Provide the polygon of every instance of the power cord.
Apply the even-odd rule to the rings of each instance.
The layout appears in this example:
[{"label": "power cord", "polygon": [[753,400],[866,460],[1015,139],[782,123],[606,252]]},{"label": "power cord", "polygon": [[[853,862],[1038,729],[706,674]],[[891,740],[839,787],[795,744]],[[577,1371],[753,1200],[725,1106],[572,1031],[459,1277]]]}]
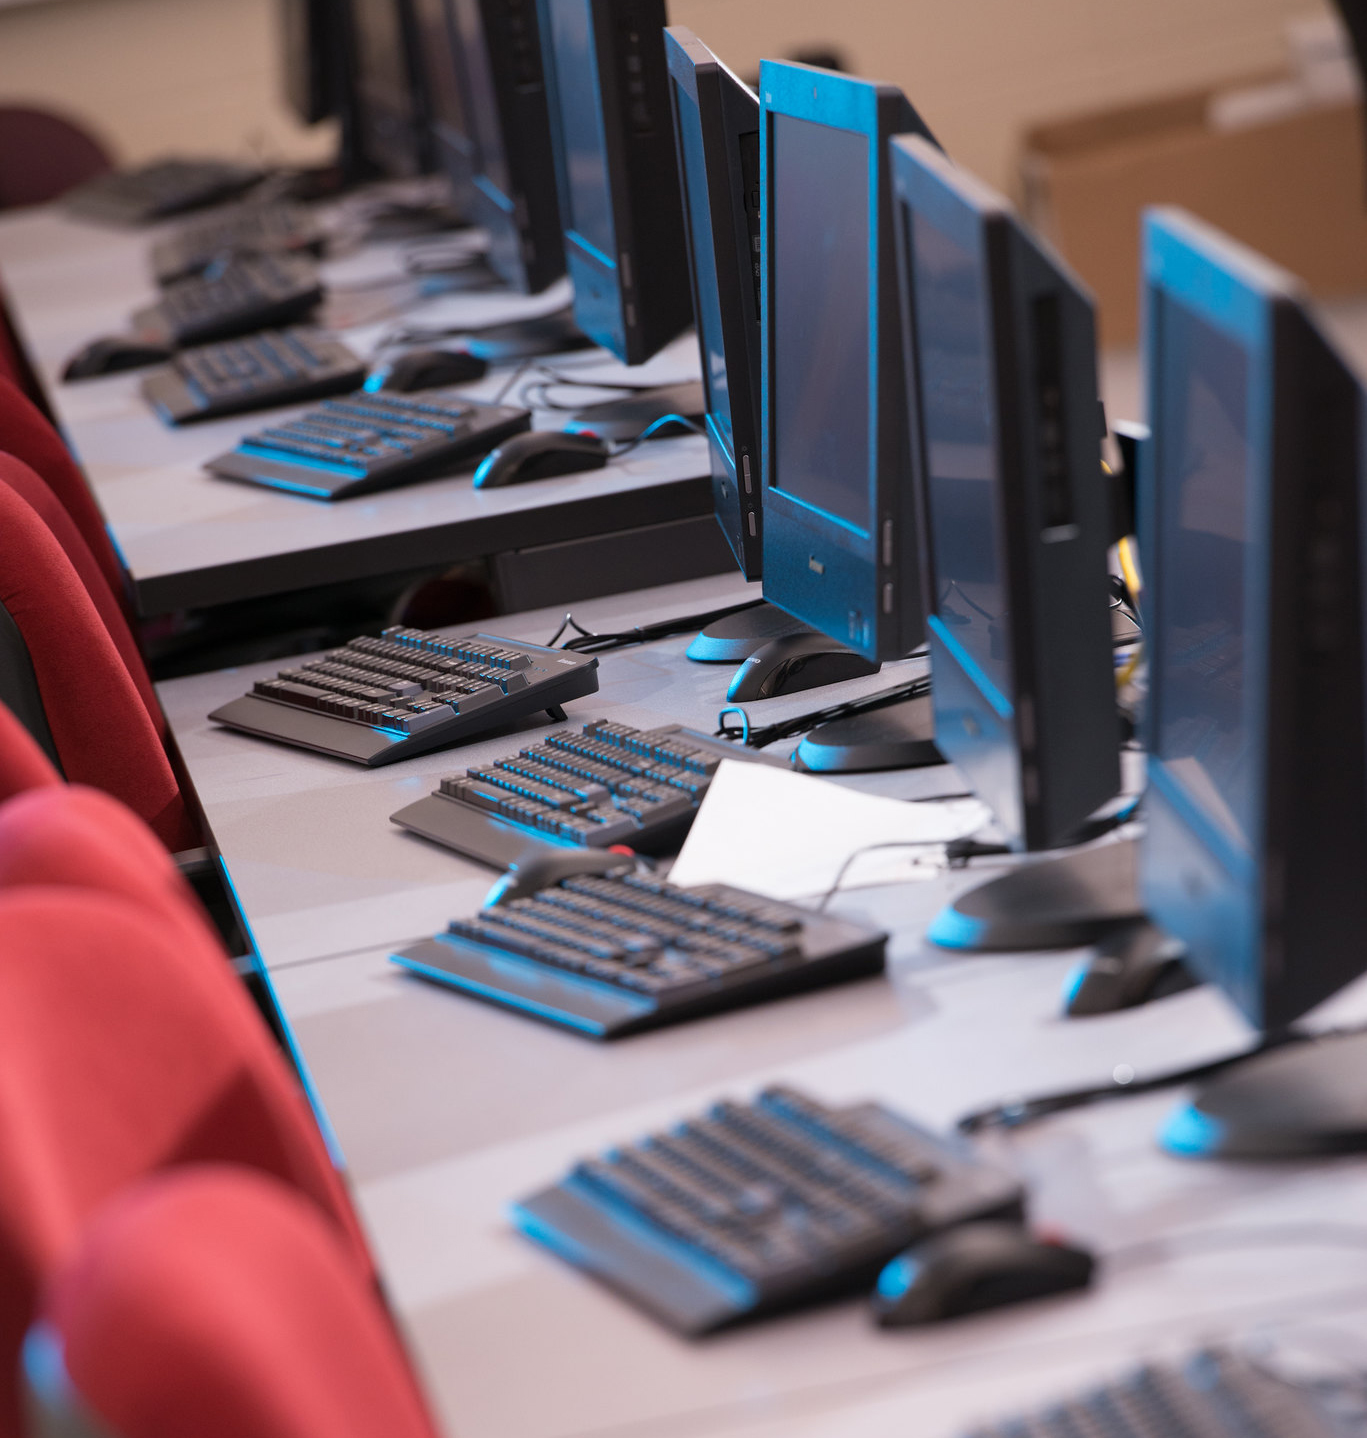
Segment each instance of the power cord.
[{"label": "power cord", "polygon": [[693,614],[617,632],[598,633],[585,628],[569,612],[545,647],[553,648],[567,629],[573,629],[576,635],[564,643],[561,648],[583,653],[599,653],[668,637],[703,627],[720,619],[758,606],[762,600],[753,600],[702,613]]},{"label": "power cord", "polygon": [[[740,743],[745,747],[762,748],[772,743],[804,733],[819,724],[862,714],[928,695],[931,689],[930,677],[923,675],[893,689],[847,701],[763,726],[751,726],[747,712],[737,706],[729,706],[719,711],[717,728],[713,736]],[[737,715],[741,721],[739,726],[728,726],[727,717]]]}]

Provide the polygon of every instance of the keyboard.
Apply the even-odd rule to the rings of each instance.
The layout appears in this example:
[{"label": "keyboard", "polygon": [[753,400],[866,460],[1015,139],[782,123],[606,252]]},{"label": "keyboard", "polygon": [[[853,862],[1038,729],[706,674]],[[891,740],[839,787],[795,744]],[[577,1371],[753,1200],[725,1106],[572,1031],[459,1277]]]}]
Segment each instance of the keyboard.
[{"label": "keyboard", "polygon": [[1327,1402],[1228,1351],[1206,1348],[1180,1363],[1147,1365],[1125,1377],[1033,1413],[973,1429],[966,1438],[1111,1438],[1342,1438],[1366,1432],[1358,1393],[1355,1419],[1331,1417]]},{"label": "keyboard", "polygon": [[61,206],[70,213],[89,219],[124,225],[140,225],[232,198],[261,182],[262,173],[259,169],[221,161],[167,159],[132,169],[99,176],[73,188],[62,197]]},{"label": "keyboard", "polygon": [[1020,1184],[955,1141],[939,1137],[877,1104],[830,1108],[786,1085],[766,1089],[750,1104],[723,1100],[699,1117],[576,1165],[564,1180],[514,1205],[512,1219],[529,1237],[599,1279],[670,1327],[691,1336],[816,1299],[870,1288],[886,1261],[933,1231],[988,1217],[1017,1219],[1024,1209]]},{"label": "keyboard", "polygon": [[394,627],[376,637],[363,637],[255,684],[251,692],[215,710],[209,718],[230,728],[371,766],[393,762],[468,739],[545,709],[555,723],[565,721],[562,704],[598,690],[596,658],[481,634],[454,639],[415,629]]},{"label": "keyboard", "polygon": [[284,201],[264,204],[243,203],[224,212],[186,225],[152,245],[149,258],[153,275],[161,286],[199,273],[226,257],[243,254],[280,253],[320,253],[326,236],[313,212],[305,206]]},{"label": "keyboard", "polygon": [[294,420],[247,435],[232,452],[211,459],[204,468],[219,477],[269,486],[324,500],[335,500],[435,477],[471,467],[506,438],[531,426],[528,410],[474,401],[450,391],[430,390],[413,397],[377,392],[332,401]]},{"label": "keyboard", "polygon": [[140,385],[144,397],[163,420],[174,425],[311,400],[360,388],[366,373],[365,363],[338,339],[310,327],[295,327],[181,351],[168,366],[146,376]]},{"label": "keyboard", "polygon": [[718,884],[683,889],[652,877],[621,873],[571,875],[523,897],[489,903],[474,918],[453,920],[445,933],[391,955],[392,961],[416,974],[476,997],[604,1040],[883,971],[886,934]]},{"label": "keyboard", "polygon": [[306,319],[323,300],[323,289],[313,263],[305,258],[282,255],[245,255],[228,261],[198,277],[180,280],[166,288],[157,303],[134,316],[134,327],[142,332],[164,333],[172,344],[182,347],[229,339]]}]

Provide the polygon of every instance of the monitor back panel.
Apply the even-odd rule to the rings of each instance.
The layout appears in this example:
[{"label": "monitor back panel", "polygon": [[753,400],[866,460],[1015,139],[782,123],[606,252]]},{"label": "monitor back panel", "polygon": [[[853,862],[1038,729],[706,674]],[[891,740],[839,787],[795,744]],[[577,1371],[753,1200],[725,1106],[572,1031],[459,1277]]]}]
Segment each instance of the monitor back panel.
[{"label": "monitor back panel", "polygon": [[434,163],[450,184],[452,202],[461,215],[473,219],[474,183],[478,160],[468,69],[461,51],[454,9],[456,0],[413,0],[431,127],[430,141]]},{"label": "monitor back panel", "polygon": [[898,89],[796,64],[764,61],[761,66],[762,324],[763,577],[765,598],[873,661],[902,657],[924,639],[924,621],[910,480],[908,428],[895,262],[888,138],[897,133],[930,133]]},{"label": "monitor back panel", "polygon": [[1180,211],[1154,211],[1145,222],[1145,338],[1153,438],[1140,483],[1146,643],[1150,655],[1148,828],[1141,847],[1140,892],[1155,920],[1186,943],[1192,968],[1225,991],[1252,1024],[1278,1029],[1350,981],[1366,967],[1367,769],[1364,740],[1362,585],[1359,550],[1362,396],[1350,371],[1307,317],[1294,279]]},{"label": "monitor back panel", "polygon": [[413,0],[351,0],[360,146],[367,160],[388,177],[408,177],[432,169],[430,125],[425,79],[420,58],[421,42]]},{"label": "monitor back panel", "polygon": [[1107,567],[1109,509],[1103,474],[1092,304],[1076,280],[1019,225],[1004,199],[953,167],[938,150],[914,136],[892,145],[912,431],[912,463],[920,516],[937,745],[963,772],[1018,849],[1055,847],[1120,789],[1120,774]]},{"label": "monitor back panel", "polygon": [[759,396],[761,375],[759,110],[757,97],[688,30],[672,26],[666,38],[693,302],[707,402],[707,421],[716,516],[741,571],[751,580],[761,577],[762,527]]}]

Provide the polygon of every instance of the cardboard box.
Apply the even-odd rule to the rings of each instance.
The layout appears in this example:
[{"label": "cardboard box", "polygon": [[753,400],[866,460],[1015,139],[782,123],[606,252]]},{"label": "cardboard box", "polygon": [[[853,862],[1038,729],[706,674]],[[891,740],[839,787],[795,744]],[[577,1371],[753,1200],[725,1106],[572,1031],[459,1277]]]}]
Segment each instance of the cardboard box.
[{"label": "cardboard box", "polygon": [[1288,103],[1288,76],[1254,76],[1238,90],[1226,85],[1034,127],[1025,134],[1021,168],[1024,213],[1031,224],[1049,239],[1093,290],[1099,305],[1101,343],[1111,346],[1135,343],[1138,319],[1140,211],[1149,204],[1179,204],[1300,276],[1315,294],[1332,295],[1367,290],[1367,166],[1364,162],[1362,105],[1357,101]]}]

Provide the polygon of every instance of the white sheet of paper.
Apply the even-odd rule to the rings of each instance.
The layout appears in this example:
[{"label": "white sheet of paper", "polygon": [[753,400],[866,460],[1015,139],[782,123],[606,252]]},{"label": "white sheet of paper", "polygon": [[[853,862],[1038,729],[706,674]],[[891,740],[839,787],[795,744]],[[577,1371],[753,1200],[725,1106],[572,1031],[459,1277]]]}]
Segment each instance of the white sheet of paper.
[{"label": "white sheet of paper", "polygon": [[[864,794],[817,777],[765,765],[723,759],[669,877],[683,887],[722,881],[781,901],[825,893],[850,855],[867,845],[903,841],[937,843],[975,832],[991,817],[985,806],[973,799],[909,802]],[[932,875],[933,868],[916,862],[936,855],[935,848],[873,851],[854,860],[842,881],[842,888]]]}]

